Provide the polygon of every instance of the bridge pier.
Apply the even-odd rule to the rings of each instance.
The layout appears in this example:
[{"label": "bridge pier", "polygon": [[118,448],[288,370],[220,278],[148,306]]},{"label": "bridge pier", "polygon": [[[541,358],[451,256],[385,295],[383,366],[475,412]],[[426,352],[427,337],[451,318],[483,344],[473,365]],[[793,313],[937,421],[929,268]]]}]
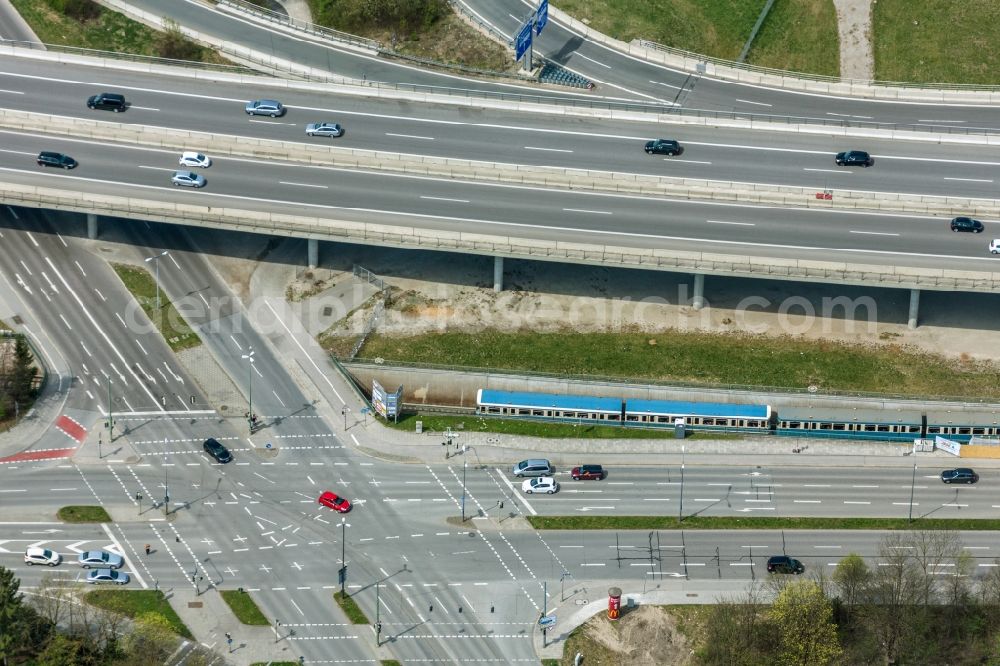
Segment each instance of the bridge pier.
[{"label": "bridge pier", "polygon": [[308,257],[307,261],[309,269],[315,269],[318,265],[318,239],[307,239],[307,253]]},{"label": "bridge pier", "polygon": [[912,330],[917,328],[918,324],[918,318],[920,294],[920,289],[910,289],[910,297],[908,321],[908,328]]},{"label": "bridge pier", "polygon": [[503,267],[504,261],[503,257],[496,256],[498,257],[494,257],[494,284],[493,288],[496,293],[503,291]]},{"label": "bridge pier", "polygon": [[694,274],[694,280],[692,301],[692,305],[695,310],[701,310],[704,306],[704,274]]},{"label": "bridge pier", "polygon": [[93,213],[87,213],[87,237],[91,240],[96,240],[98,235],[98,216]]}]

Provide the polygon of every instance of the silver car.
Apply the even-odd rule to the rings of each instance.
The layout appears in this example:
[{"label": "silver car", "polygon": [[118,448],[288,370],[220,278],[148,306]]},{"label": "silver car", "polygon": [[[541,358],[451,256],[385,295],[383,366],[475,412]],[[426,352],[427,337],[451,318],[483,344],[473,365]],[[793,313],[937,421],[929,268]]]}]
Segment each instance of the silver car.
[{"label": "silver car", "polygon": [[337,123],[332,123],[326,122],[324,123],[309,123],[306,127],[306,134],[310,136],[319,136],[340,137],[344,133],[342,126]]},{"label": "silver car", "polygon": [[78,563],[82,568],[87,569],[94,567],[101,568],[117,569],[121,567],[123,563],[123,559],[121,556],[101,550],[82,552],[78,557]]},{"label": "silver car", "polygon": [[205,187],[206,179],[202,176],[189,171],[177,171],[173,174],[172,183],[176,186],[187,186],[197,188]]},{"label": "silver car", "polygon": [[273,100],[256,100],[251,101],[246,104],[245,110],[248,115],[264,115],[272,117],[284,116],[285,109],[279,101]]},{"label": "silver car", "polygon": [[130,580],[129,574],[119,571],[106,568],[102,569],[96,569],[88,573],[86,577],[86,582],[91,584],[112,583],[122,585],[127,584]]}]

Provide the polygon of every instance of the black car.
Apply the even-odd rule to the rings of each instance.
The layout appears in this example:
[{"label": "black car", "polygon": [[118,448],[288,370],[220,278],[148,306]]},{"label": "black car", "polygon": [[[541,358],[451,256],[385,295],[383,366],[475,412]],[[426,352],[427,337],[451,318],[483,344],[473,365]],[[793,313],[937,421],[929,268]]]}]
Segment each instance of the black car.
[{"label": "black car", "polygon": [[205,441],[203,446],[204,450],[218,462],[221,463],[227,463],[232,460],[232,456],[229,450],[219,442],[213,438],[210,438]]},{"label": "black car", "polygon": [[767,563],[767,570],[769,573],[792,574],[800,574],[804,572],[804,566],[799,560],[786,556],[771,556]]},{"label": "black car", "polygon": [[967,217],[956,217],[951,222],[950,227],[952,231],[957,232],[961,231],[979,233],[984,230],[983,224],[978,220]]},{"label": "black car", "polygon": [[941,481],[946,484],[957,483],[973,484],[978,482],[979,476],[972,468],[955,468],[957,469],[944,470],[941,474]]},{"label": "black car", "polygon": [[57,167],[69,169],[75,168],[78,164],[75,159],[67,155],[58,152],[42,151],[37,158],[37,164],[40,166],[53,167]]},{"label": "black car", "polygon": [[104,92],[88,98],[87,106],[92,109],[98,109],[111,110],[117,113],[125,110],[127,106],[124,95]]},{"label": "black car", "polygon": [[684,151],[677,140],[657,139],[646,142],[644,149],[647,154],[655,154],[678,155]]},{"label": "black car", "polygon": [[837,165],[842,166],[859,166],[868,167],[873,166],[874,160],[867,152],[861,151],[849,151],[836,154],[835,160]]}]

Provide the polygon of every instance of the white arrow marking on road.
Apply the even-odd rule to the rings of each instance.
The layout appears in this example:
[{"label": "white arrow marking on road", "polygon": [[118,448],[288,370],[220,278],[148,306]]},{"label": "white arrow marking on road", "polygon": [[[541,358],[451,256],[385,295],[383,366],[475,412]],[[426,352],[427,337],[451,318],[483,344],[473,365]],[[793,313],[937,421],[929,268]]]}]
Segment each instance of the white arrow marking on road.
[{"label": "white arrow marking on road", "polygon": [[13,552],[6,549],[2,548],[2,544],[9,542],[6,540],[0,540],[0,553],[9,553]]},{"label": "white arrow marking on road", "polygon": [[83,544],[89,543],[89,540],[85,540],[83,541],[79,541],[74,543],[67,546],[67,549],[72,551],[78,553],[78,554],[84,552],[84,551],[77,547]]}]

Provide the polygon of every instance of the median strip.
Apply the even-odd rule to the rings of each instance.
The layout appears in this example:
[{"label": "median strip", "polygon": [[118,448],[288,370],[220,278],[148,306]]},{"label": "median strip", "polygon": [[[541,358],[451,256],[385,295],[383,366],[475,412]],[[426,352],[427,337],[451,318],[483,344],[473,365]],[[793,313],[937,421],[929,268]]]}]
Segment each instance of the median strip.
[{"label": "median strip", "polygon": [[911,521],[906,518],[832,518],[810,517],[723,517],[689,516],[678,522],[677,516],[525,516],[534,529],[545,530],[731,530],[736,529],[759,530],[914,530],[946,530],[991,531],[1000,530],[1000,519],[959,519],[915,518]]}]

